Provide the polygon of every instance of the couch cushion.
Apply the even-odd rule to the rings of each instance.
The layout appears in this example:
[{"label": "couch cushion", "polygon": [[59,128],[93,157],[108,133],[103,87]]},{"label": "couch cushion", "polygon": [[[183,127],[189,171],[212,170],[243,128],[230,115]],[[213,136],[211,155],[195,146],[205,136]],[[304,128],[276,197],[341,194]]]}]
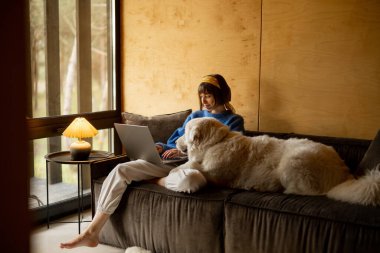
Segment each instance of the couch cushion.
[{"label": "couch cushion", "polygon": [[[134,246],[139,246],[157,252],[179,252],[183,253],[204,252],[211,253],[223,252],[223,236],[224,228],[223,224],[224,210],[224,201],[231,194],[237,191],[230,189],[224,189],[207,187],[197,193],[191,194],[178,193],[157,185],[141,182],[130,185],[125,193],[119,206],[102,229],[100,237],[100,242],[122,248]],[[95,194],[95,204],[101,187],[101,181],[96,181],[94,186]]]},{"label": "couch cushion", "polygon": [[369,170],[374,169],[379,166],[380,162],[380,130],[379,130],[373,141],[371,143],[363,158],[360,163],[358,167],[358,174],[363,174],[365,170]]},{"label": "couch cushion", "polygon": [[169,114],[156,115],[150,117],[132,113],[128,112],[122,112],[122,123],[128,124],[148,126],[155,142],[166,142],[167,140],[176,129],[182,126],[185,120],[189,114],[193,111],[189,109],[187,110],[173,113]]},{"label": "couch cushion", "polygon": [[226,226],[225,245],[225,252],[345,252],[376,252],[380,246],[380,219],[379,208],[356,205],[335,201],[322,196],[312,197],[308,196],[290,195],[279,193],[263,193],[252,191],[247,191],[233,195],[226,204],[225,219]]}]

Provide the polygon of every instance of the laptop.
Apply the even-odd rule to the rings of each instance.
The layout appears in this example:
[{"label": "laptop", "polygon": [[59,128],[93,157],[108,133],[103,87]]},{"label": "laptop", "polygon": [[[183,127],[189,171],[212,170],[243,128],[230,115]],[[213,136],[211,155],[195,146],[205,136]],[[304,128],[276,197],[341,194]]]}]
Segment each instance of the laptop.
[{"label": "laptop", "polygon": [[171,159],[162,159],[157,151],[153,138],[148,127],[146,126],[130,125],[126,124],[114,123],[115,128],[123,145],[128,156],[131,160],[142,159],[157,165],[161,165],[166,164],[182,162],[187,161],[187,156],[182,156],[177,158]]}]

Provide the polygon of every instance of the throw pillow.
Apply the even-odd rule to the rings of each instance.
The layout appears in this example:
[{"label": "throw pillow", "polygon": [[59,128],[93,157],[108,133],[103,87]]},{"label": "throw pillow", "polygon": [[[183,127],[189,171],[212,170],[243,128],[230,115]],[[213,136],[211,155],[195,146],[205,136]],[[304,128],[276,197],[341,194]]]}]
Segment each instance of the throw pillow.
[{"label": "throw pillow", "polygon": [[169,114],[165,114],[153,116],[150,117],[132,113],[126,112],[122,112],[122,123],[134,125],[139,125],[148,126],[155,142],[166,142],[167,140],[177,128],[182,126],[185,120],[189,114],[193,111],[189,109],[187,110],[173,113]]},{"label": "throw pillow", "polygon": [[379,130],[373,141],[371,143],[369,147],[358,166],[358,175],[363,174],[365,170],[369,170],[374,169],[380,164],[380,130]]}]

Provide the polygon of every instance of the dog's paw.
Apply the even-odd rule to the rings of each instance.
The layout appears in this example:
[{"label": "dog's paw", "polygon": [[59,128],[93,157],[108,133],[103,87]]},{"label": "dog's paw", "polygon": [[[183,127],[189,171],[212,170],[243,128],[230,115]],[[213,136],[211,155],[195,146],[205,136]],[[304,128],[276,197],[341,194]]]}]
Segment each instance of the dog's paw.
[{"label": "dog's paw", "polygon": [[194,169],[188,168],[177,168],[172,170],[166,178],[165,185],[165,187],[171,190],[179,192],[183,192],[190,193],[195,192],[207,184],[207,181],[200,171]]}]

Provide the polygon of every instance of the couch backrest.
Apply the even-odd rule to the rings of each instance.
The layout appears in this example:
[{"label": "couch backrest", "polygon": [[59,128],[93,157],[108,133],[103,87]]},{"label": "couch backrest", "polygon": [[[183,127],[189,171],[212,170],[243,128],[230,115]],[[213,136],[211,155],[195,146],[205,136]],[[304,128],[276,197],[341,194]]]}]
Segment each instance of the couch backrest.
[{"label": "couch backrest", "polygon": [[349,168],[352,173],[355,173],[357,169],[359,164],[368,148],[371,142],[371,140],[358,139],[350,138],[330,137],[324,136],[306,135],[293,133],[280,133],[268,132],[250,131],[246,131],[244,135],[251,136],[256,136],[266,134],[270,136],[282,139],[295,138],[305,138],[328,145],[333,147],[344,161]]},{"label": "couch backrest", "polygon": [[187,110],[173,113],[169,114],[166,114],[151,116],[150,117],[128,112],[122,112],[122,123],[127,124],[139,125],[148,126],[151,132],[153,138],[155,142],[166,142],[167,140],[173,133],[176,129],[182,126],[185,120],[189,114],[193,111],[189,109]]}]

